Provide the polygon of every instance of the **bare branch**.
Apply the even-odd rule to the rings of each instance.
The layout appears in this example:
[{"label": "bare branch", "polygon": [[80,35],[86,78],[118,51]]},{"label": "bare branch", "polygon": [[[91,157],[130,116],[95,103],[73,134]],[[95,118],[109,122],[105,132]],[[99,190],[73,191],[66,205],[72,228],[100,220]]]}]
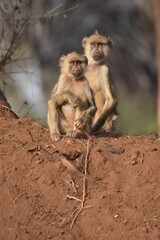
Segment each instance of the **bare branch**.
[{"label": "bare branch", "polygon": [[43,18],[48,17],[48,15],[52,13],[57,9],[63,5],[63,3],[59,4],[59,5],[48,12],[42,17],[45,17]]}]

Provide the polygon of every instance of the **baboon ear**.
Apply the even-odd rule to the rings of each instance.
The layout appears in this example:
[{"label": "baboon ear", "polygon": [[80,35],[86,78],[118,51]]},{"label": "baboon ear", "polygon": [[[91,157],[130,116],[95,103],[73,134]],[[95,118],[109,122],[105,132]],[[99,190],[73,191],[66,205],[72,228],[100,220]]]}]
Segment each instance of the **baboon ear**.
[{"label": "baboon ear", "polygon": [[108,45],[113,46],[113,41],[111,37],[108,37]]},{"label": "baboon ear", "polygon": [[97,30],[96,29],[94,34],[98,35],[99,34]]},{"label": "baboon ear", "polygon": [[88,59],[85,55],[84,57],[85,61],[84,61],[87,66],[88,64]]},{"label": "baboon ear", "polygon": [[65,55],[62,55],[59,61],[60,68],[61,66],[62,68],[63,62],[64,64]]},{"label": "baboon ear", "polygon": [[86,37],[84,37],[82,41],[82,47],[85,48],[86,47],[86,43],[88,38]]}]

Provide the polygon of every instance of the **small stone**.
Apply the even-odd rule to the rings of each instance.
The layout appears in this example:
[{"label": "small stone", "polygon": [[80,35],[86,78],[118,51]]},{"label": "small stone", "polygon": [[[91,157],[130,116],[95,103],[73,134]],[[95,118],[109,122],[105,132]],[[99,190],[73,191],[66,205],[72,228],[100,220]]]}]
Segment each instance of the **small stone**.
[{"label": "small stone", "polygon": [[158,149],[156,148],[154,148],[150,151],[158,151]]},{"label": "small stone", "polygon": [[106,144],[106,147],[108,151],[114,154],[119,154],[119,155],[124,153],[124,149],[121,147],[115,146],[110,144]]},{"label": "small stone", "polygon": [[131,163],[131,165],[136,165],[137,163],[136,159],[135,161],[134,159]]}]

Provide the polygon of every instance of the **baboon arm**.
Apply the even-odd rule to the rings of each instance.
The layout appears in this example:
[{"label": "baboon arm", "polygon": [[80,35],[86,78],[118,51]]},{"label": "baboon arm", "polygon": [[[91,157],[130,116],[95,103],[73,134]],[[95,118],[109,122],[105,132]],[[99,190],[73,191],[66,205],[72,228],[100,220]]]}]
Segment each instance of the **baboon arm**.
[{"label": "baboon arm", "polygon": [[48,116],[47,116],[49,128],[50,128],[50,132],[51,134],[56,133],[60,133],[59,131],[59,127],[58,123],[59,119],[58,109],[60,109],[63,104],[67,103],[71,104],[74,108],[75,107],[78,105],[77,99],[73,93],[71,91],[67,90],[66,91],[58,94],[54,95],[53,99],[49,100],[48,103]]},{"label": "baboon arm", "polygon": [[67,103],[71,104],[74,107],[76,107],[78,103],[78,99],[73,92],[67,89],[67,80],[65,76],[63,75],[61,75],[61,76],[58,83],[55,86],[52,92],[52,98],[55,102],[57,107],[61,107],[63,105]]},{"label": "baboon arm", "polygon": [[63,105],[67,103],[71,105],[74,108],[78,106],[79,102],[78,98],[74,95],[74,93],[69,90],[67,90],[65,91],[55,95],[53,99],[55,101],[56,107],[60,107],[59,108]]},{"label": "baboon arm", "polygon": [[56,105],[56,107],[60,107],[66,103],[68,102],[70,95],[69,91],[67,91],[54,95],[54,98],[53,99]]},{"label": "baboon arm", "polygon": [[97,123],[94,123],[92,127],[92,131],[95,132],[101,129],[103,126],[107,118],[113,111],[116,105],[112,105],[112,107],[111,107],[107,110],[103,112],[96,122]]},{"label": "baboon arm", "polygon": [[[52,95],[50,100],[48,102],[48,111],[47,120],[51,135],[54,134],[60,134],[59,125],[59,116],[57,111],[57,107],[58,107],[62,106],[65,101],[65,99],[60,97],[60,91],[62,91],[61,86],[62,86],[61,82],[63,81],[59,81],[54,87],[52,91]],[[61,80],[63,80],[62,78]],[[59,95],[58,93],[59,91]]]},{"label": "baboon arm", "polygon": [[94,116],[97,109],[94,103],[92,105],[90,102],[90,105],[88,109],[84,111],[85,114],[89,114],[92,118]]},{"label": "baboon arm", "polygon": [[102,112],[100,116],[97,120],[95,124],[93,125],[92,129],[94,132],[99,130],[104,124],[107,118],[112,112],[115,108],[117,104],[117,100],[113,90],[110,83],[110,77],[109,70],[107,66],[104,66],[102,70],[101,77],[100,75],[101,85],[102,91],[105,97],[105,103]]},{"label": "baboon arm", "polygon": [[58,121],[58,115],[56,106],[56,102],[52,99],[48,101],[48,111],[47,120],[50,131],[50,135],[51,134],[57,133],[60,134],[59,130]]},{"label": "baboon arm", "polygon": [[58,87],[58,83],[56,83],[52,91],[52,97],[50,98],[54,99],[53,98],[57,92]]},{"label": "baboon arm", "polygon": [[86,85],[85,90],[86,88],[86,93],[85,93],[87,97],[89,103],[89,107],[85,112],[91,116],[93,117],[97,109],[95,103],[93,95],[90,88],[89,82],[86,80]]}]

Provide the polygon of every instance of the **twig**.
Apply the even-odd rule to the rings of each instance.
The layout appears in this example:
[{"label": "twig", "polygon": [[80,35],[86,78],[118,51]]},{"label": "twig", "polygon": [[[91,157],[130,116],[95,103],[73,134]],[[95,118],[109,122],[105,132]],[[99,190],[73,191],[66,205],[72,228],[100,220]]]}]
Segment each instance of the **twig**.
[{"label": "twig", "polygon": [[81,205],[79,209],[80,210],[76,209],[78,210],[73,219],[71,224],[70,229],[72,229],[74,224],[76,221],[79,215],[83,210],[84,209],[84,205],[86,198],[86,178],[88,166],[89,149],[90,140],[90,138],[87,143],[87,150],[85,160],[85,170],[83,180],[83,193],[82,198]]},{"label": "twig", "polygon": [[12,201],[13,204],[19,199],[23,196],[27,194],[25,193],[21,194],[16,198],[16,199]]},{"label": "twig", "polygon": [[81,144],[86,147],[86,145],[82,142],[79,140],[77,139],[75,140]]},{"label": "twig", "polygon": [[70,170],[74,172],[78,172],[79,174],[83,176],[84,175],[80,172],[78,170],[76,166],[68,160],[67,159],[60,151],[58,151],[59,155],[60,155],[62,164]]},{"label": "twig", "polygon": [[81,201],[83,200],[77,198],[73,196],[67,195],[67,198],[72,199],[78,201],[82,202]]},{"label": "twig", "polygon": [[55,148],[57,147],[53,144],[50,145]]},{"label": "twig", "polygon": [[76,4],[74,7],[66,9],[66,10],[56,13],[53,15],[55,16],[65,13],[69,11],[74,10],[74,9],[79,7],[79,4]]},{"label": "twig", "polygon": [[28,132],[31,137],[32,141],[34,141],[33,137],[29,129],[27,129]]},{"label": "twig", "polygon": [[22,118],[15,112],[10,108],[4,105],[0,104],[0,108],[3,108],[8,110],[15,114],[18,119]]},{"label": "twig", "polygon": [[160,197],[160,194],[159,194],[153,199],[155,200]]},{"label": "twig", "polygon": [[54,12],[55,10],[63,5],[63,3],[60,4],[48,12],[43,16],[44,18],[48,16],[50,14]]},{"label": "twig", "polygon": [[77,186],[71,177],[70,176],[69,174],[68,176],[70,180],[71,185],[73,188],[76,194],[77,192],[76,185],[78,188],[79,186]]},{"label": "twig", "polygon": [[[49,14],[54,12],[55,10],[63,5],[63,4],[64,3],[60,4],[56,7],[51,10],[42,16],[36,17],[32,17],[23,19],[23,20],[20,18],[16,18],[15,17],[14,22],[19,21],[23,21],[27,20],[29,24],[30,21],[32,23],[33,20],[39,20],[41,18],[47,18]],[[59,15],[62,14],[66,13],[66,12],[74,10],[74,9],[79,7],[79,4],[76,4],[76,5],[72,7],[56,13],[53,15],[54,17]],[[12,19],[10,18],[6,18],[8,19],[0,19],[0,22],[5,22],[9,24],[9,23]]]},{"label": "twig", "polygon": [[85,205],[84,209],[92,208],[92,206],[90,205],[86,206]]},{"label": "twig", "polygon": [[44,150],[46,152],[52,156],[53,154],[58,153],[58,150],[56,150],[51,153],[47,150],[41,146],[40,149]]},{"label": "twig", "polygon": [[70,178],[70,182],[65,179],[64,180],[67,184],[71,185],[71,186],[74,190],[75,193],[77,193],[76,185],[78,188],[80,186],[77,186],[74,182],[72,178],[71,179],[70,175],[67,176]]}]

